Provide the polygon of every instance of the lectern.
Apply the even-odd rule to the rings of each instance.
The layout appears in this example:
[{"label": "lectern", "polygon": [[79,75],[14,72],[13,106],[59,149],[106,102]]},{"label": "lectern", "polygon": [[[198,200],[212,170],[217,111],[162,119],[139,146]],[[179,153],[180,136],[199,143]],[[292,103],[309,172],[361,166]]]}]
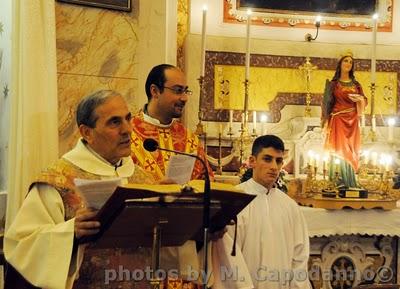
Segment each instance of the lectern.
[{"label": "lectern", "polygon": [[[80,242],[94,241],[97,247],[111,248],[122,247],[152,247],[152,272],[156,272],[160,267],[160,247],[165,246],[181,246],[188,240],[202,240],[203,202],[202,181],[192,181],[189,185],[190,187],[182,191],[180,185],[154,185],[132,184],[118,187],[102,208],[98,211],[97,218],[101,224],[100,232],[95,235],[81,239]],[[210,218],[210,226],[211,232],[219,230],[225,227],[255,196],[242,193],[229,185],[213,183],[211,187]],[[159,288],[160,280],[153,279],[153,288]]]}]

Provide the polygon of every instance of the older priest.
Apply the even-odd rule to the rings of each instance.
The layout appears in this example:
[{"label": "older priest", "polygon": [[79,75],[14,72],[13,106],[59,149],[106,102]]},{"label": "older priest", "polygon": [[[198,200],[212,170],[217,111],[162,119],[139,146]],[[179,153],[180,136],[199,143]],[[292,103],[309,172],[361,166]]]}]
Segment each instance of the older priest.
[{"label": "older priest", "polygon": [[[75,241],[79,238],[97,233],[100,226],[99,222],[93,220],[95,213],[86,208],[84,198],[76,189],[73,182],[74,178],[95,179],[102,179],[116,177],[121,177],[124,182],[145,182],[152,179],[141,169],[134,165],[130,156],[131,134],[132,130],[131,121],[131,114],[122,96],[113,91],[99,91],[81,100],[77,110],[77,122],[81,136],[75,148],[68,152],[54,165],[41,174],[31,186],[22,206],[15,219],[6,233],[4,241],[4,250],[6,259],[25,280],[21,281],[38,287],[55,289],[72,288],[83,259],[85,245],[78,246]],[[22,283],[13,283],[11,288],[22,288]]]}]

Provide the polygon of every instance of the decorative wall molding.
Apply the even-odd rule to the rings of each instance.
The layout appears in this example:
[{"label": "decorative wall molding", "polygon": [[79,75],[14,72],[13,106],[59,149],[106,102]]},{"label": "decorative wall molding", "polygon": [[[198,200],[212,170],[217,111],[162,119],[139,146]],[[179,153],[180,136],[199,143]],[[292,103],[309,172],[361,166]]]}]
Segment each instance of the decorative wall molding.
[{"label": "decorative wall molding", "polygon": [[[207,88],[201,101],[201,106],[208,108],[204,112],[204,120],[209,121],[218,121],[229,122],[229,113],[228,109],[215,109],[215,89],[217,89],[225,94],[230,94],[232,83],[228,84],[216,84],[215,77],[222,73],[216,69],[216,65],[233,66],[244,66],[245,61],[245,57],[244,53],[206,51],[206,70],[204,82]],[[305,57],[274,55],[251,54],[250,67],[285,68],[298,69],[305,61]],[[304,88],[304,93],[293,93],[279,92],[273,100],[269,104],[269,122],[278,123],[281,119],[281,112],[284,107],[288,105],[294,105],[305,106],[306,92]],[[382,91],[389,91],[384,95],[378,95],[375,100],[375,104],[382,100],[379,98],[397,98],[394,104],[396,114],[400,109],[400,98],[398,95],[400,92],[400,79],[399,75],[400,69],[400,60],[377,60],[377,72],[390,72],[397,76],[397,87],[384,87]],[[318,70],[332,70],[332,76],[337,64],[337,59],[331,58],[327,58],[311,57],[311,62],[318,67]],[[355,64],[356,78],[358,72],[370,72],[370,59],[356,59]],[[322,93],[312,93],[311,106],[317,107],[321,104]],[[233,116],[235,122],[241,122],[241,110],[235,110]],[[377,125],[381,126],[385,125],[384,114],[377,118]],[[371,124],[370,115],[366,113],[366,126]],[[368,92],[368,87],[364,85],[364,92]],[[397,95],[392,92],[396,90]],[[232,94],[228,97],[234,97]]]},{"label": "decorative wall molding", "polygon": [[[316,17],[316,13],[308,12],[288,11],[277,10],[275,11],[263,11],[254,7],[252,23],[258,25],[263,25],[292,28],[290,27],[309,28],[315,27],[314,22]],[[357,31],[371,31],[371,27],[372,22],[369,17],[363,15],[327,14],[323,14],[323,18],[321,22],[321,29]],[[383,32],[392,32],[393,10],[393,0],[379,0],[378,12],[380,16],[378,26],[378,31]],[[247,18],[245,10],[239,8],[236,0],[222,0],[224,7],[224,17],[223,21],[226,23],[243,23]]]},{"label": "decorative wall molding", "polygon": [[313,238],[311,242],[310,263],[310,278],[314,284],[314,288],[335,289],[352,288],[361,283],[391,283],[396,284],[396,266],[397,258],[395,255],[396,241],[396,237],[376,236],[344,235],[346,236],[337,236],[318,238]]}]

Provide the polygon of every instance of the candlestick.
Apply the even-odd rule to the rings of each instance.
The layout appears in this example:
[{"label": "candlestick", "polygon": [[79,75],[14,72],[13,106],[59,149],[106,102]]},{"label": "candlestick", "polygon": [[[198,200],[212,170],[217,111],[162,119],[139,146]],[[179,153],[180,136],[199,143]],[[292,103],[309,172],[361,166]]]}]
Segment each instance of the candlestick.
[{"label": "candlestick", "polygon": [[372,117],[371,123],[372,121],[372,131],[375,132],[376,130],[376,118],[374,114]]},{"label": "candlestick", "polygon": [[253,127],[254,131],[256,131],[257,121],[257,115],[256,111],[253,111]]},{"label": "candlestick", "polygon": [[246,35],[246,48],[245,67],[245,79],[248,80],[249,80],[250,76],[250,34],[251,16],[251,9],[247,10],[247,16]]},{"label": "candlestick", "polygon": [[266,114],[262,114],[260,118],[260,120],[262,124],[262,135],[265,135],[267,132],[266,128],[267,116]]},{"label": "candlestick", "polygon": [[377,156],[378,156],[377,152],[373,152],[371,153],[372,165],[375,166],[376,166],[377,162]]},{"label": "candlestick", "polygon": [[329,159],[329,156],[326,152],[323,157],[323,179],[325,179],[327,170],[326,171],[326,166]]},{"label": "candlestick", "polygon": [[362,114],[361,119],[361,128],[364,128],[365,126],[365,116],[366,115]]},{"label": "candlestick", "polygon": [[205,50],[206,44],[206,22],[207,10],[207,6],[205,5],[203,6],[202,23],[202,29],[201,48],[201,69],[200,76],[204,77],[205,73],[205,54],[206,48]]},{"label": "candlestick", "polygon": [[339,173],[339,169],[340,159],[336,158],[334,162],[335,164],[335,173],[338,174]]},{"label": "candlestick", "polygon": [[386,166],[385,168],[387,173],[389,171],[391,163],[392,163],[392,156],[388,155],[387,154],[386,161]]},{"label": "candlestick", "polygon": [[371,65],[371,83],[376,83],[376,46],[377,30],[377,26],[378,14],[374,14],[373,16],[372,25],[373,25],[372,30],[372,46]]},{"label": "candlestick", "polygon": [[381,154],[380,156],[379,163],[380,171],[382,175],[383,175],[383,174],[385,170],[386,160],[386,156],[385,154]]},{"label": "candlestick", "polygon": [[219,134],[222,135],[223,130],[222,123],[219,123]]},{"label": "candlestick", "polygon": [[372,124],[370,132],[368,136],[371,140],[371,141],[375,142],[376,140],[376,125],[375,106],[375,93],[376,87],[374,83],[371,83],[370,87],[371,95],[371,101],[370,99],[371,106],[370,104],[371,110],[371,124]]},{"label": "candlestick", "polygon": [[364,163],[367,165],[369,162],[369,156],[370,152],[367,150],[366,149],[363,153],[364,157]]},{"label": "candlestick", "polygon": [[312,150],[309,150],[307,154],[308,156],[308,165],[311,166],[313,165],[314,153]]},{"label": "candlestick", "polygon": [[323,171],[326,170],[326,164],[328,160],[328,157],[324,156],[323,159]]},{"label": "candlestick", "polygon": [[231,108],[229,111],[229,127],[232,128],[233,124],[233,111]]},{"label": "candlestick", "polygon": [[320,159],[320,155],[318,154],[316,154],[314,160],[314,165],[317,170],[318,168]]},{"label": "candlestick", "polygon": [[222,131],[222,124],[220,124],[220,131],[218,135],[218,162],[217,173],[218,175],[222,175]]}]

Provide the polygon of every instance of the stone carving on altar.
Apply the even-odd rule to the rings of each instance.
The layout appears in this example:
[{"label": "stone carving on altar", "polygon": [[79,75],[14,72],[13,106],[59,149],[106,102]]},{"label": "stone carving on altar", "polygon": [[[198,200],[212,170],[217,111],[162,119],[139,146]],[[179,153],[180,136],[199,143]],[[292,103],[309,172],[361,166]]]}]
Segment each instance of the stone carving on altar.
[{"label": "stone carving on altar", "polygon": [[394,247],[396,242],[395,238],[384,236],[370,236],[362,237],[358,235],[342,236],[336,236],[313,238],[311,243],[309,271],[309,277],[315,288],[328,289],[343,289],[352,288],[360,284],[381,283],[396,283],[395,271],[396,261],[394,257],[395,251]]}]

